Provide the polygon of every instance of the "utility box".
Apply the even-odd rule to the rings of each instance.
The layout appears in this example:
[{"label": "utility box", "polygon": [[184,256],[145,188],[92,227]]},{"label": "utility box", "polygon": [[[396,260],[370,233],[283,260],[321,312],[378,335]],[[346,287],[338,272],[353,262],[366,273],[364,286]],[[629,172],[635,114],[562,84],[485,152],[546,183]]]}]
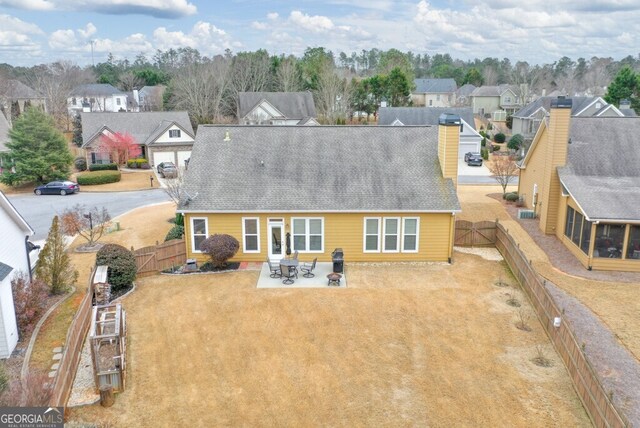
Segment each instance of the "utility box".
[{"label": "utility box", "polygon": [[342,249],[343,248],[337,248],[332,252],[333,272],[342,274],[344,270],[344,253]]},{"label": "utility box", "polygon": [[193,272],[197,271],[197,263],[196,259],[187,259],[186,262],[184,270],[186,272]]}]

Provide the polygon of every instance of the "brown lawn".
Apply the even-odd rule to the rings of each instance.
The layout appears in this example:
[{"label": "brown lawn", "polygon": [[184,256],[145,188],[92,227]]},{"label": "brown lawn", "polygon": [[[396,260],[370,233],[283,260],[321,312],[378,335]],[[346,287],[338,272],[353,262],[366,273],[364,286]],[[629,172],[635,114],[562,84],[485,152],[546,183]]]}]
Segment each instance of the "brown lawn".
[{"label": "brown lawn", "polygon": [[[152,189],[151,184],[150,177],[153,177],[153,188],[158,188],[159,186],[158,179],[152,170],[140,170],[135,172],[121,171],[121,179],[119,182],[99,185],[81,185],[81,192],[113,192],[124,191],[145,190]],[[75,181],[75,176],[71,179]]]},{"label": "brown lawn", "polygon": [[[510,279],[502,263],[489,261],[474,255],[457,253],[455,265],[437,264],[348,265],[349,289],[256,289],[257,271],[242,271],[229,274],[149,277],[139,281],[137,290],[125,299],[128,327],[128,386],[110,409],[97,405],[70,410],[71,421],[107,421],[114,426],[502,426],[586,426],[590,423],[573,390],[569,378],[534,316],[530,317],[531,333],[515,328],[517,310],[506,304],[507,293],[519,295],[517,290],[492,285],[499,276]],[[536,345],[542,345],[553,362],[551,369],[533,365]]]}]

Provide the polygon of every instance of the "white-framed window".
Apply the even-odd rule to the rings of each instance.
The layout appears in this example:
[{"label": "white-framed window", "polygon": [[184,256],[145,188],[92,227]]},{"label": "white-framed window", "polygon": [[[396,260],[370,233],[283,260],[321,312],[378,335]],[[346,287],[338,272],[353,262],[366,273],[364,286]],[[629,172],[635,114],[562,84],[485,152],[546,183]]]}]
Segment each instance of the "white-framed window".
[{"label": "white-framed window", "polygon": [[365,253],[380,252],[380,239],[381,219],[376,217],[364,217],[364,231],[363,250]]},{"label": "white-framed window", "polygon": [[260,243],[259,238],[260,234],[259,227],[259,218],[247,217],[242,218],[243,242],[243,253],[260,253]]},{"label": "white-framed window", "polygon": [[319,253],[324,252],[324,218],[292,218],[291,221],[292,225],[293,247],[293,251],[312,253],[319,252]]},{"label": "white-framed window", "polygon": [[436,99],[437,97],[437,101],[441,101],[441,95],[439,94],[437,94]]},{"label": "white-framed window", "polygon": [[208,218],[203,218],[191,217],[191,230],[192,252],[197,253],[203,253],[200,249],[200,245],[208,236]]},{"label": "white-framed window", "polygon": [[406,217],[402,219],[402,252],[418,252],[419,223],[419,217]]},{"label": "white-framed window", "polygon": [[116,105],[120,106],[121,104],[121,100],[120,98],[116,98]]},{"label": "white-framed window", "polygon": [[384,237],[383,246],[383,252],[399,252],[400,236],[399,237],[400,225],[400,217],[385,217],[383,221],[383,233]]},{"label": "white-framed window", "polygon": [[180,138],[181,136],[181,131],[178,129],[171,129],[173,130],[169,130],[169,137],[172,138]]}]

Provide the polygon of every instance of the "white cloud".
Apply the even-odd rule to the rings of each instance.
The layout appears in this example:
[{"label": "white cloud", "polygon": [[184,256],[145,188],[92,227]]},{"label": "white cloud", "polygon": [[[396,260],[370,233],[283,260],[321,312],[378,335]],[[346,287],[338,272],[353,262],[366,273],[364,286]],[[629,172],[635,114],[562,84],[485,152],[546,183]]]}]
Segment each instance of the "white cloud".
[{"label": "white cloud", "polygon": [[251,25],[252,28],[259,30],[265,30],[269,29],[269,27],[266,23],[262,23],[257,21],[253,21]]},{"label": "white cloud", "polygon": [[186,33],[179,31],[169,31],[164,27],[157,28],[153,33],[153,42],[156,49],[166,50],[171,48],[186,47],[191,47],[197,49],[202,53],[206,55],[221,53],[225,49],[234,46],[230,36],[223,30],[208,22],[198,21],[192,28],[190,32]]},{"label": "white cloud", "polygon": [[13,32],[25,34],[45,34],[36,24],[26,22],[17,18],[4,14],[0,14],[0,31],[7,32]]},{"label": "white cloud", "polygon": [[329,31],[334,28],[334,23],[328,17],[319,15],[311,16],[300,11],[295,10],[290,13],[289,21],[302,29],[318,33]]},{"label": "white cloud", "polygon": [[192,15],[197,12],[196,6],[186,0],[0,0],[0,6],[5,6],[20,9],[41,11],[56,10],[84,12],[89,11],[106,14],[114,14],[121,15],[138,14],[164,18],[178,18],[183,16]]},{"label": "white cloud", "polygon": [[280,15],[276,12],[271,12],[267,14],[267,18],[270,20],[276,20],[279,16]]},{"label": "white cloud", "polygon": [[96,33],[97,29],[93,23],[88,23],[85,28],[86,29],[77,29],[78,33],[82,38],[86,39],[90,37],[94,34]]}]

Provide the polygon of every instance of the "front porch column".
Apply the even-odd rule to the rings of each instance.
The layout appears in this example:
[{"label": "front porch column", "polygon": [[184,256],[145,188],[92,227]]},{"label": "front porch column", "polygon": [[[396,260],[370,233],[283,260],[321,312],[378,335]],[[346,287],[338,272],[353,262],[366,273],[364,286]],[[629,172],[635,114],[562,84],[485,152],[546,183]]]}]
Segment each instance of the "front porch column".
[{"label": "front porch column", "polygon": [[597,225],[595,222],[591,222],[591,226],[590,241],[588,252],[588,261],[587,265],[588,269],[591,269],[594,249],[595,249],[596,235]]},{"label": "front porch column", "polygon": [[630,224],[626,224],[625,228],[625,232],[622,249],[621,252],[622,259],[625,260],[627,259],[627,255],[629,243],[630,235]]}]

